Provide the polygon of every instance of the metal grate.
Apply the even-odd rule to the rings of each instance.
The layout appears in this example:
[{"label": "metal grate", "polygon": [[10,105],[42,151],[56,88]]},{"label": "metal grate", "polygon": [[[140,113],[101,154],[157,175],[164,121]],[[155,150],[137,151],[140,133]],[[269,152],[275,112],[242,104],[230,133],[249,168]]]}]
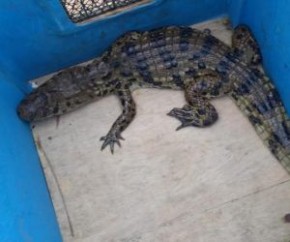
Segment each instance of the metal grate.
[{"label": "metal grate", "polygon": [[60,0],[68,15],[73,22],[77,23],[103,14],[109,12],[134,4],[140,2],[147,2],[149,1],[139,0]]}]

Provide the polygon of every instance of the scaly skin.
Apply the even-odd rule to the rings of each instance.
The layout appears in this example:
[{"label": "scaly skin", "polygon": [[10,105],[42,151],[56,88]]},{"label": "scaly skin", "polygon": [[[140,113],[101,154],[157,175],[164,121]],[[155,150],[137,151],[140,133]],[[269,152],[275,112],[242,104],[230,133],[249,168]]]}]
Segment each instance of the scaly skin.
[{"label": "scaly skin", "polygon": [[189,126],[205,127],[211,125],[219,118],[214,106],[209,102],[211,98],[227,95],[231,96],[236,103],[248,118],[264,142],[283,165],[290,173],[290,135],[288,118],[277,91],[261,69],[262,58],[257,43],[247,27],[241,25],[234,30],[232,49],[210,34],[208,30],[201,31],[187,27],[167,27],[144,32],[130,32],[121,37],[101,56],[86,66],[78,66],[63,71],[56,75],[25,98],[18,107],[19,116],[23,119],[29,121],[36,121],[63,114],[104,96],[113,94],[118,96],[123,109],[122,113],[114,123],[107,135],[100,139],[104,141],[102,149],[109,145],[113,154],[115,142],[120,146],[121,133],[132,121],[136,113],[135,105],[131,92],[137,88],[167,88],[177,90],[184,90],[187,103],[183,108],[174,108],[167,114],[180,120],[181,124],[177,129]]}]

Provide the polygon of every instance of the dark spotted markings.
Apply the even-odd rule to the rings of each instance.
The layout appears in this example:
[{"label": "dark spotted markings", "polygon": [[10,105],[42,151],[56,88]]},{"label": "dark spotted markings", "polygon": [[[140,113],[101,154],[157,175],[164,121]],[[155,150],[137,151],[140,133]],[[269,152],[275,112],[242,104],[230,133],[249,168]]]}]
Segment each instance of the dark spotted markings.
[{"label": "dark spotted markings", "polygon": [[[247,115],[250,121],[256,129],[261,126],[267,134],[261,136],[270,149],[290,172],[290,167],[288,159],[290,143],[290,135],[289,122],[278,93],[271,83],[257,67],[255,63],[260,60],[260,52],[257,44],[249,34],[249,30],[244,27],[236,28],[241,32],[236,33],[237,42],[233,41],[233,48],[228,47],[207,31],[200,31],[187,27],[166,27],[144,32],[133,32],[124,35],[102,56],[98,58],[86,68],[76,67],[62,72],[55,76],[36,92],[37,98],[41,98],[43,91],[50,93],[56,89],[60,94],[57,98],[59,106],[55,106],[55,100],[42,100],[41,105],[46,104],[40,115],[36,117],[33,111],[37,105],[33,96],[28,96],[20,105],[19,113],[28,113],[26,120],[33,121],[59,114],[61,108],[63,112],[69,111],[91,101],[95,96],[99,97],[113,93],[119,97],[123,108],[122,113],[114,123],[107,135],[103,139],[102,149],[108,145],[113,153],[114,144],[120,144],[121,133],[129,124],[135,115],[135,104],[130,89],[133,83],[137,86],[148,86],[163,87],[175,89],[179,87],[184,90],[187,103],[183,108],[174,108],[170,114],[181,121],[181,127],[192,126],[203,127],[214,123],[218,117],[216,110],[210,103],[208,98],[230,93],[237,104]],[[70,93],[76,85],[79,92],[73,97],[68,99],[66,93]],[[87,85],[77,84],[80,76]],[[153,81],[159,76],[165,77],[164,81]],[[162,66],[162,72],[158,70],[157,63]],[[65,91],[56,88],[61,84]],[[217,64],[215,56],[221,56]],[[208,72],[208,69],[215,73]],[[184,72],[185,76],[180,75]]]},{"label": "dark spotted markings", "polygon": [[184,85],[184,83],[180,75],[178,74],[173,74],[172,78],[173,76],[173,82],[179,87],[183,87]]},{"label": "dark spotted markings", "polygon": [[246,95],[250,93],[250,90],[248,86],[244,84],[240,84],[238,87],[237,89],[236,87],[236,93],[241,96]]},{"label": "dark spotted markings", "polygon": [[122,52],[127,54],[129,57],[132,56],[136,54],[135,44],[131,42],[126,43],[124,46],[123,46],[121,50]]},{"label": "dark spotted markings", "polygon": [[195,69],[191,67],[186,71],[185,70],[185,74],[189,76],[189,77],[193,77],[193,78],[197,76],[198,71]]},{"label": "dark spotted markings", "polygon": [[225,56],[228,60],[234,63],[240,62],[239,61],[238,56],[235,52],[231,51],[227,53],[226,52]]},{"label": "dark spotted markings", "polygon": [[184,28],[180,30],[180,36],[179,45],[179,49],[181,52],[185,52],[189,50],[189,43],[190,45],[189,40],[192,35],[193,31],[193,30],[188,28]]},{"label": "dark spotted markings", "polygon": [[205,65],[204,61],[199,61],[198,64],[198,68],[201,69],[205,69],[206,67],[206,63]]},{"label": "dark spotted markings", "polygon": [[262,125],[263,124],[260,118],[256,117],[252,114],[250,114],[249,117],[248,116],[250,122],[254,125]]},{"label": "dark spotted markings", "polygon": [[189,41],[184,39],[181,39],[179,45],[179,49],[181,52],[185,52],[189,50]]},{"label": "dark spotted markings", "polygon": [[190,61],[195,61],[200,60],[202,56],[200,52],[195,52],[197,53],[193,53],[191,58],[187,59]]},{"label": "dark spotted markings", "polygon": [[120,73],[123,77],[129,77],[133,75],[132,71],[128,69],[122,69]]},{"label": "dark spotted markings", "polygon": [[218,72],[221,73],[228,73],[230,71],[231,67],[230,63],[226,60],[223,59],[221,60],[220,61],[216,67],[216,70],[220,71]]},{"label": "dark spotted markings", "polygon": [[200,52],[202,56],[202,57],[206,57],[207,55],[211,53],[212,47],[216,45],[218,41],[216,38],[210,35],[206,35],[204,38],[203,44]]},{"label": "dark spotted markings", "polygon": [[215,71],[222,77],[226,77],[227,73],[227,70],[222,66],[218,65],[217,67],[216,65]]}]

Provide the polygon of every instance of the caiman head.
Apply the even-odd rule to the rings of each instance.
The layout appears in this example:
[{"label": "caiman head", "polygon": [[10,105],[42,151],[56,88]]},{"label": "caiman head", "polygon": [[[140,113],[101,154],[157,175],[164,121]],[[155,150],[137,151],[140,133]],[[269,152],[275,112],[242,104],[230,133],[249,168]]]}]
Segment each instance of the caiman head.
[{"label": "caiman head", "polygon": [[21,101],[17,109],[17,112],[20,118],[27,121],[37,121],[60,115],[69,112],[78,108],[105,95],[110,93],[113,89],[112,87],[108,87],[111,79],[112,72],[109,65],[99,60],[95,60],[90,64],[86,66],[79,66],[68,69],[57,74],[42,85],[33,91]]}]

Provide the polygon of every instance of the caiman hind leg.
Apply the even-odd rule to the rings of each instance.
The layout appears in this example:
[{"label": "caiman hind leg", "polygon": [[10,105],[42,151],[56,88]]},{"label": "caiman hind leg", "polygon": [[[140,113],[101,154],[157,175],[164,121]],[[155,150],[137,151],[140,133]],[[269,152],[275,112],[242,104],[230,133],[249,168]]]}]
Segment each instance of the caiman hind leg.
[{"label": "caiman hind leg", "polygon": [[229,88],[221,80],[220,76],[216,73],[212,72],[205,75],[196,77],[194,80],[185,85],[185,98],[188,103],[182,108],[173,108],[167,115],[177,118],[182,124],[176,130],[189,126],[204,127],[212,125],[218,118],[218,114],[215,108],[209,101],[210,98],[217,97],[223,95],[228,92]]},{"label": "caiman hind leg", "polygon": [[124,140],[122,136],[121,137],[121,132],[125,130],[129,125],[135,117],[136,113],[135,103],[132,97],[131,92],[128,88],[121,88],[121,89],[117,91],[116,95],[119,97],[122,107],[122,113],[113,124],[110,130],[106,136],[101,137],[100,141],[104,141],[101,150],[103,150],[106,146],[110,146],[111,153],[113,154],[114,150],[114,145],[115,143],[121,146],[120,141],[120,140]]},{"label": "caiman hind leg", "polygon": [[235,52],[239,55],[239,59],[241,60],[252,67],[256,67],[262,63],[262,57],[260,49],[258,44],[255,38],[248,27],[245,25],[238,25],[234,30],[234,32],[232,38],[232,46]]}]

